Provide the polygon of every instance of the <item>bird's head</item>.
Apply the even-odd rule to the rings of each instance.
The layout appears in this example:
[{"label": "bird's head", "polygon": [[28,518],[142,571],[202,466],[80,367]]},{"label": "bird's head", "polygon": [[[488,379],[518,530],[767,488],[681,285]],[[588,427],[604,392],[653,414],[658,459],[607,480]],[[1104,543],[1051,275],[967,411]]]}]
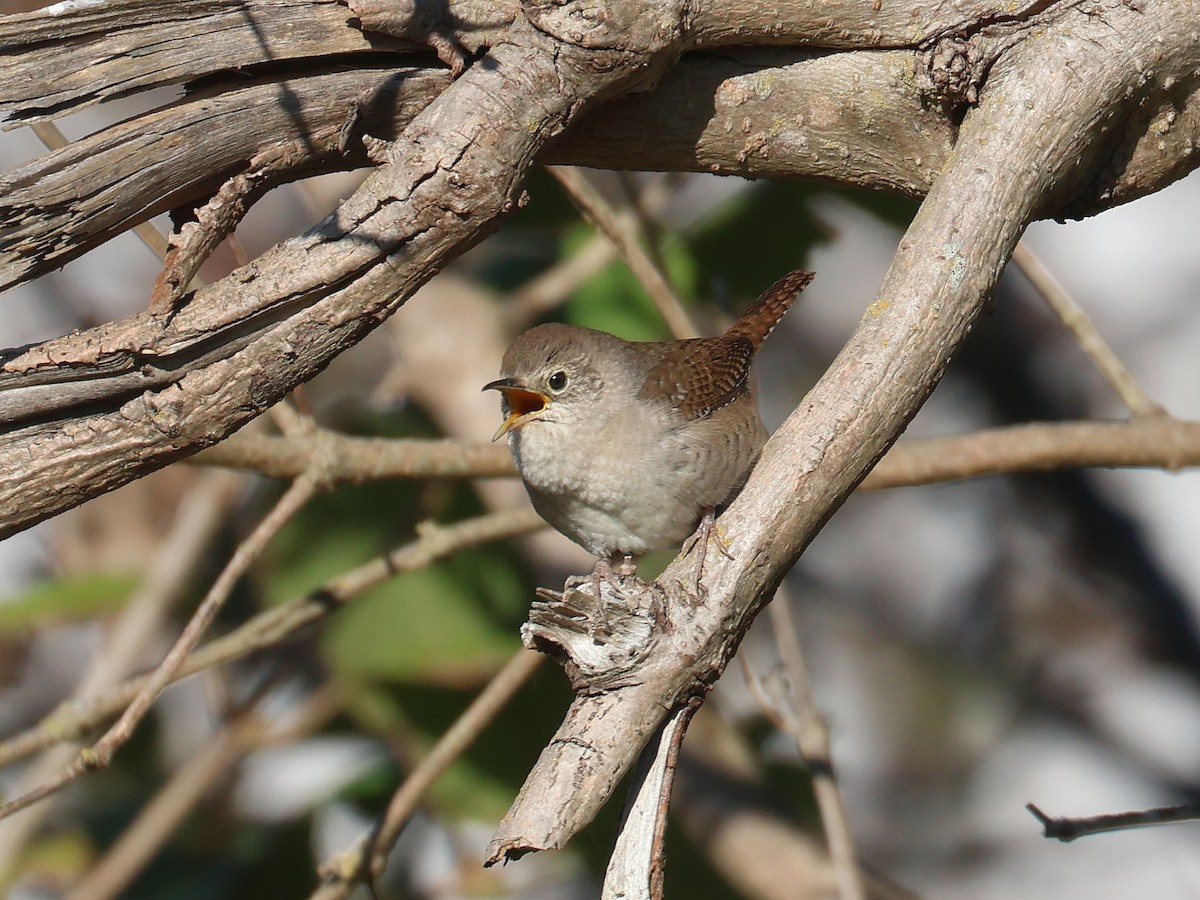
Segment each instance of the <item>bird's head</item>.
[{"label": "bird's head", "polygon": [[610,335],[582,328],[558,324],[546,324],[530,329],[519,336],[505,353],[501,366],[501,378],[484,386],[483,390],[498,390],[502,396],[502,410],[506,418],[492,439],[497,439],[532,422],[541,421],[567,424],[592,420],[600,409],[605,383],[603,375],[609,342],[620,342]]}]

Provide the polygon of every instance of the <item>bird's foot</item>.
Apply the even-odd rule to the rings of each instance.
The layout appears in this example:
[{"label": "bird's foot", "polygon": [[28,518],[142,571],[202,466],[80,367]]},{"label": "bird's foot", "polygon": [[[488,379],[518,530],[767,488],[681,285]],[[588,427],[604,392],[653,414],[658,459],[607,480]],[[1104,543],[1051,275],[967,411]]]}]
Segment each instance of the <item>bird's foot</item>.
[{"label": "bird's foot", "polygon": [[611,559],[605,558],[598,559],[591,574],[584,576],[572,576],[567,579],[566,587],[577,589],[590,583],[595,597],[599,603],[602,583],[606,583],[619,593],[625,586],[620,579],[636,576],[637,569],[632,557],[626,554],[614,569]]},{"label": "bird's foot", "polygon": [[698,547],[699,552],[694,575],[693,596],[697,603],[703,600],[705,592],[702,583],[702,578],[709,540],[713,540],[721,554],[730,560],[734,559],[728,539],[723,535],[715,520],[715,508],[706,506],[696,530],[685,542],[682,548],[683,555],[688,555]]},{"label": "bird's foot", "polygon": [[625,555],[615,569],[609,559],[603,557],[597,561],[591,574],[586,576],[573,576],[567,580],[565,587],[569,589],[578,589],[590,584],[592,596],[595,600],[595,615],[589,618],[589,634],[594,640],[597,631],[608,632],[609,623],[604,611],[605,602],[602,593],[602,585],[606,583],[618,597],[623,595],[628,587],[622,580],[636,576],[636,566],[631,556]]}]

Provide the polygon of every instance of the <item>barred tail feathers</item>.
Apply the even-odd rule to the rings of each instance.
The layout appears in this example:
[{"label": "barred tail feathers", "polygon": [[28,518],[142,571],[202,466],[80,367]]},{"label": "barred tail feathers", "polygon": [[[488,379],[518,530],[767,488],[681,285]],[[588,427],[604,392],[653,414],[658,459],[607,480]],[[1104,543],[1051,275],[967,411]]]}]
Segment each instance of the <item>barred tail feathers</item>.
[{"label": "barred tail feathers", "polygon": [[761,295],[752,307],[730,326],[724,337],[746,339],[757,350],[800,294],[813,279],[815,273],[805,270],[795,270],[779,279]]}]

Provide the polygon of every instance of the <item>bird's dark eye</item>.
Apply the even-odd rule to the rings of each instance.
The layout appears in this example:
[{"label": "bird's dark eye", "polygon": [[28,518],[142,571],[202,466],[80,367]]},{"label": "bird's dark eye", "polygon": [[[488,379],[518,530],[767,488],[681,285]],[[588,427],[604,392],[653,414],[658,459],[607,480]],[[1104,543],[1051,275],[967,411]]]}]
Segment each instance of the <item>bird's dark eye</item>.
[{"label": "bird's dark eye", "polygon": [[565,372],[561,371],[556,371],[548,377],[547,382],[550,389],[554,391],[560,391],[565,388],[568,380]]}]

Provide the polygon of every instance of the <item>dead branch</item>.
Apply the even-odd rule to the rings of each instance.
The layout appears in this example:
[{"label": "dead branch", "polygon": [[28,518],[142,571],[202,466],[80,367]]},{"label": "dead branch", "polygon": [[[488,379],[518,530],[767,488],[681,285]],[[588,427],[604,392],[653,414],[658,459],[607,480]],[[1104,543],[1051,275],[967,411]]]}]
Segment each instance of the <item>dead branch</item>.
[{"label": "dead branch", "polygon": [[[281,60],[307,60],[398,45],[381,35],[369,36],[354,24],[354,16],[344,4],[322,0],[216,0],[179,4],[166,0],[117,0],[102,4],[80,4],[51,16],[40,10],[0,17],[0,44],[6,48],[6,74],[0,94],[0,109],[11,123],[25,123],[60,115],[112,97],[194,80],[224,70],[236,70]],[[415,50],[416,42],[408,41],[397,46]]]},{"label": "dead branch", "polygon": [[1126,812],[1083,817],[1055,817],[1047,815],[1033,803],[1028,803],[1025,808],[1042,824],[1044,836],[1066,843],[1083,836],[1156,825],[1199,820],[1200,816],[1200,803],[1191,803]]},{"label": "dead branch", "polygon": [[[331,56],[386,50],[414,50],[425,44],[450,43],[472,54],[502,41],[522,12],[515,0],[451,0],[436,11],[426,4],[320,0],[206,0],[180,5],[167,0],[116,0],[102,5],[80,5],[51,16],[40,10],[0,18],[0,45],[5,46],[8,77],[0,91],[0,110],[16,123],[62,114],[101,100],[159,86],[188,82],[216,73],[284,62],[305,63]],[[978,0],[948,8],[940,4],[873,9],[845,0],[816,7],[742,0],[691,4],[688,40],[691,49],[760,44],[861,48],[912,47],[995,18],[1001,9],[1005,18],[1020,21],[1043,4],[1027,1],[1019,8]],[[47,55],[47,46],[67,52]]]},{"label": "dead branch", "polygon": [[[0,252],[0,285],[8,286],[50,271],[155,213],[200,200],[243,171],[244,162],[280,142],[304,149],[290,158],[290,167],[263,179],[262,189],[312,174],[369,165],[360,137],[365,133],[391,140],[450,84],[445,71],[367,62],[353,69],[302,73],[285,79],[254,77],[211,85],[176,104],[128,120],[1,175],[0,219],[11,232]],[[541,154],[545,161],[609,168],[709,172],[775,179],[810,178],[922,197],[944,163],[958,131],[954,121],[918,89],[911,76],[921,57],[917,51],[864,51],[822,55],[783,51],[742,51],[737,58],[686,57],[654,91],[601,104]],[[1089,214],[1152,192],[1186,174],[1196,163],[1189,147],[1200,141],[1200,96],[1179,84],[1153,116],[1140,108],[1126,127],[1129,156],[1058,214]],[[790,116],[781,123],[778,110],[787,109]]]}]

